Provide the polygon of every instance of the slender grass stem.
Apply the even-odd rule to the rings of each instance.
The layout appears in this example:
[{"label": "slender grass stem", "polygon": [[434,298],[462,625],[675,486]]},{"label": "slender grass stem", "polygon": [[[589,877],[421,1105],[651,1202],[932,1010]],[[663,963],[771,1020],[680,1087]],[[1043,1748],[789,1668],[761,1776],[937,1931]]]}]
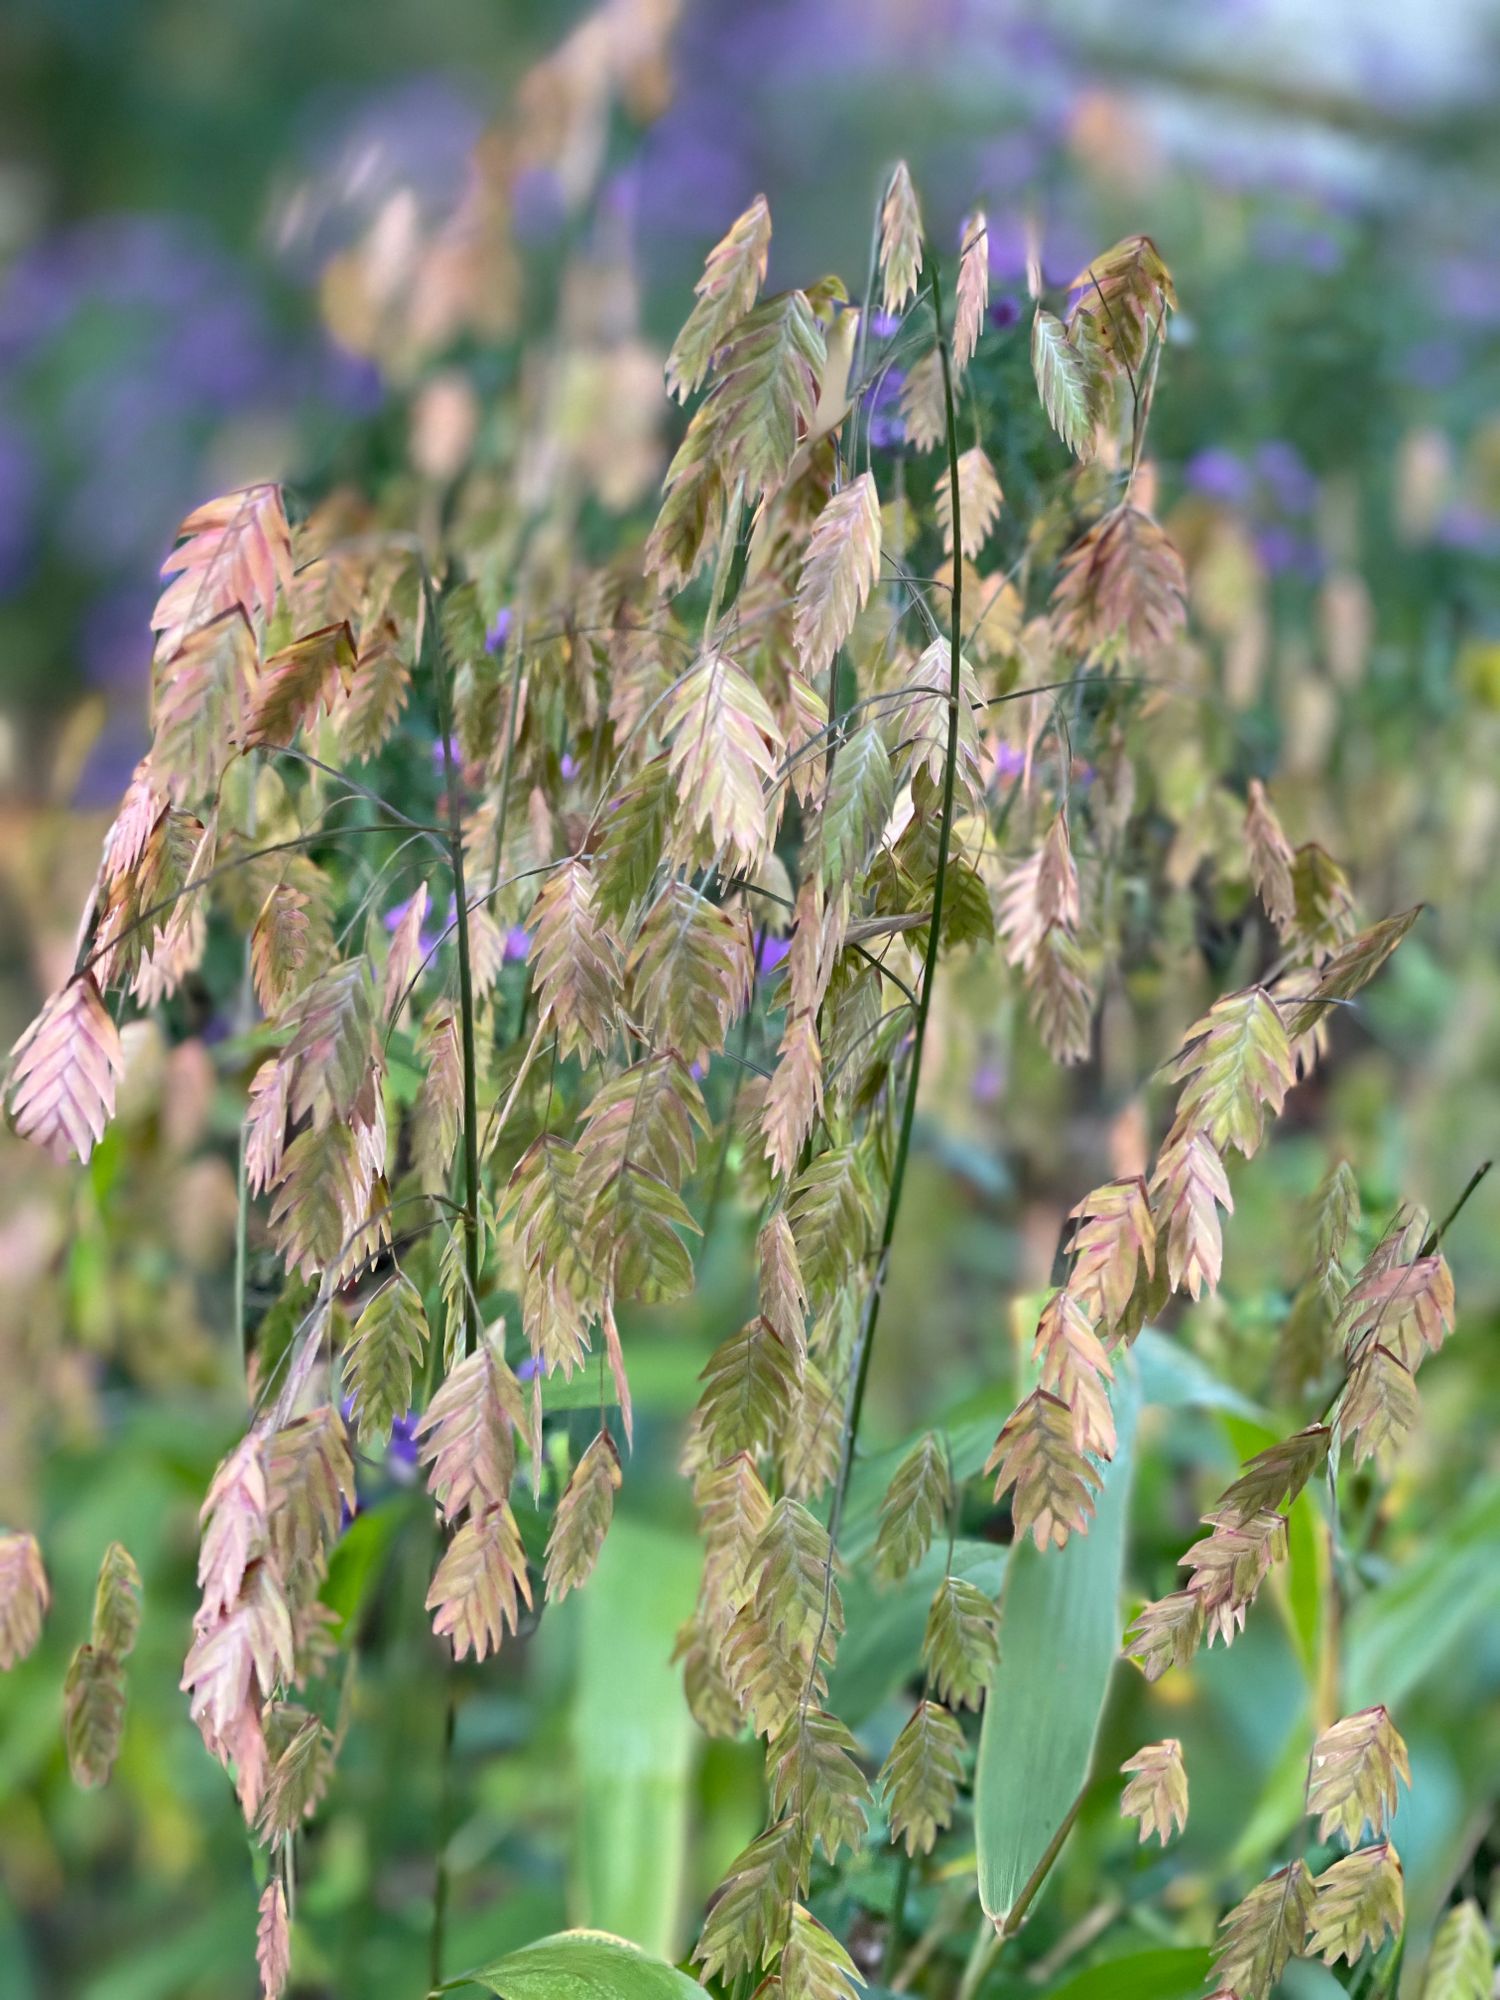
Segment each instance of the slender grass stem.
[{"label": "slender grass stem", "polygon": [[[839,1471],[830,1514],[830,1538],[836,1539],[848,1491],[882,1299],[910,1152],[941,933],[953,823],[961,696],[962,564],[954,565],[950,636],[949,711],[940,824],[931,912],[920,984],[916,998],[912,1050],[877,1259],[875,1283],[852,1386]],[[955,548],[962,547],[961,499],[951,357],[943,319],[938,260],[929,244],[926,249],[929,284],[936,325],[944,388],[949,487]]]}]

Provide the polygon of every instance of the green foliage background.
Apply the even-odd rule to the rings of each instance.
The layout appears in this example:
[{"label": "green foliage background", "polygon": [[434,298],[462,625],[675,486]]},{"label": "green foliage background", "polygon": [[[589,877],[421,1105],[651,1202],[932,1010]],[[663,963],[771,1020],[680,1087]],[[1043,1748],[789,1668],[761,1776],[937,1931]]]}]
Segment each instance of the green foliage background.
[{"label": "green foliage background", "polygon": [[[1258,1397],[1302,1259],[1303,1206],[1336,1151],[1358,1162],[1370,1219],[1410,1198],[1441,1214],[1500,1135],[1500,355],[1464,275],[1494,253],[1493,135],[1460,104],[1323,86],[1315,54],[1208,75],[1169,9],[1056,34],[1065,110],[1028,99],[1025,45],[1014,47],[1014,89],[983,103],[963,84],[962,30],[924,35],[911,9],[912,61],[867,62],[854,15],[826,9],[827,46],[785,9],[750,10],[741,110],[754,134],[715,214],[676,226],[670,186],[641,245],[649,327],[675,328],[704,249],[763,178],[789,280],[864,266],[863,226],[883,162],[908,153],[954,226],[981,143],[1041,131],[1027,184],[1095,245],[1144,227],[1169,253],[1190,335],[1171,351],[1153,425],[1162,497],[1193,567],[1226,778],[1272,775],[1281,817],[1343,858],[1371,915],[1426,899],[1428,915],[1336,1039],[1336,1058],[1238,1189],[1222,1297],[1144,1343],[1125,1588],[1135,1598],[1171,1588],[1189,1489],[1283,1434]],[[198,1501],[243,1420],[227,1318],[235,1101],[204,1062],[161,1051],[159,1088],[142,1088],[81,1178],[47,1173],[6,1140],[0,1164],[0,1519],[40,1525],[55,1595],[42,1646],[0,1685],[0,1992],[9,2000],[201,2000],[245,1992],[257,1886],[240,1819],[175,1690],[192,1606]],[[665,1655],[694,1593],[693,1517],[676,1450],[701,1362],[745,1310],[745,1218],[723,1214],[692,1300],[627,1328],[638,1428],[628,1484],[598,1577],[497,1663],[463,1673],[452,1779],[444,1776],[442,1678],[423,1620],[422,1502],[395,1468],[379,1472],[338,1550],[329,1598],[363,1636],[351,1731],[303,1865],[297,1993],[407,1996],[424,1990],[434,1844],[451,1828],[453,1964],[480,1963],[573,1922],[596,1925],[675,1958],[721,1870],[761,1825],[760,1760],[753,1746],[700,1743]],[[1308,1718],[1336,1647],[1348,1708],[1389,1702],[1411,1747],[1414,1785],[1396,1820],[1416,1941],[1457,1887],[1492,1898],[1500,1757],[1500,1175],[1450,1233],[1460,1326],[1423,1375],[1424,1427],[1355,1547],[1334,1552],[1343,1614],[1331,1627],[1328,1555],[1299,1501],[1286,1576],[1232,1651],[1205,1653],[1173,1693],[1115,1674],[1076,1833],[1028,1933],[1027,1974],[1003,1959],[985,1996],[1196,1993],[1216,1907],[1273,1862],[1299,1813]],[[279,173],[298,173],[359,96],[438,70],[483,112],[566,24],[550,6],[89,7],[21,0],[2,191],[10,271],[82,219],[143,207],[194,218],[291,354],[318,338],[308,273],[276,257],[265,225]],[[867,1527],[901,1442],[938,1419],[980,1459],[1014,1398],[1027,1294],[1127,1090],[1197,1010],[1149,971],[1121,1007],[1100,1075],[1065,1076],[1014,1030],[1013,1001],[954,982],[895,1244],[851,1523]],[[0,842],[5,1026],[19,1029],[68,945],[145,685],[91,670],[80,606],[149,580],[149,551],[106,560],[67,508],[93,444],[67,425],[134,338],[133,309],[104,297],[0,380],[0,415],[24,412],[30,441],[25,559],[0,604],[9,794]],[[402,443],[397,395],[377,383],[362,416],[319,394],[286,396],[265,393],[185,413],[165,533],[253,431],[290,466],[386,460]],[[61,1747],[59,1691],[109,1539],[135,1553],[146,1599],[122,1760],[106,1792],[76,1792]],[[853,1584],[832,1703],[881,1756],[902,1723],[931,1573],[882,1599]],[[1352,189],[1203,171],[1200,134],[1222,113],[1352,151]],[[1189,1830],[1161,1856],[1117,1818],[1119,1761],[1142,1741],[1180,1736],[1194,1781]],[[1008,504],[1024,517],[1033,448],[1024,325],[987,338],[981,367]],[[971,1828],[950,1871],[914,1894],[909,1921],[950,1980],[976,1940]],[[1239,832],[1164,703],[1155,782],[1215,855]],[[875,1964],[896,1863],[877,1846],[831,1885],[819,1912]],[[1228,985],[1246,948],[1233,909],[1197,914],[1184,894],[1139,918]],[[689,6],[678,91],[710,120],[726,79],[728,16]],[[1021,1564],[976,1520],[957,1545],[957,1572],[1019,1593]],[[1010,1727],[1053,1665],[1007,1648]],[[1195,124],[1179,149],[1150,120],[1162,92]],[[623,129],[609,144],[655,173],[650,131]],[[1313,2000],[1338,1982],[1299,1966],[1283,1990]],[[982,1755],[1009,1764],[1004,1712]],[[1202,454],[1237,454],[1234,492]],[[123,470],[110,504],[135,505]]]}]

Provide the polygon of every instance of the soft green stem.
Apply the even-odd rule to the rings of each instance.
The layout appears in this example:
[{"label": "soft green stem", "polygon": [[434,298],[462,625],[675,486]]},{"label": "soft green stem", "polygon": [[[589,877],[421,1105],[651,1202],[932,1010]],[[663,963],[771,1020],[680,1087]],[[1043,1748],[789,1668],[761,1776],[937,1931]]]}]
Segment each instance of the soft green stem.
[{"label": "soft green stem", "polygon": [[911,1853],[903,1849],[898,1868],[882,1959],[881,1981],[889,1986],[897,1972],[912,1865]]},{"label": "soft green stem", "polygon": [[450,689],[438,642],[437,606],[429,583],[423,644],[434,682],[448,805],[448,849],[454,891],[463,1077],[464,1213],[466,1288],[464,1353],[471,1351],[482,1335],[478,1305],[480,1270],[479,1211],[480,1172],[477,1097],[477,1067],[469,919],[461,821],[451,736],[452,722]]},{"label": "soft green stem", "polygon": [[[889,1261],[909,1157],[940,941],[953,823],[961,693],[962,563],[955,561],[951,613],[949,711],[941,813],[932,906],[920,985],[916,1000],[913,1046],[876,1265],[875,1285],[850,1397],[841,1460],[830,1516],[830,1535],[836,1537],[852,1473],[857,1437]],[[929,281],[944,383],[948,465],[954,548],[963,547],[956,422],[950,353],[943,321],[938,262],[929,245],[927,251]]]}]

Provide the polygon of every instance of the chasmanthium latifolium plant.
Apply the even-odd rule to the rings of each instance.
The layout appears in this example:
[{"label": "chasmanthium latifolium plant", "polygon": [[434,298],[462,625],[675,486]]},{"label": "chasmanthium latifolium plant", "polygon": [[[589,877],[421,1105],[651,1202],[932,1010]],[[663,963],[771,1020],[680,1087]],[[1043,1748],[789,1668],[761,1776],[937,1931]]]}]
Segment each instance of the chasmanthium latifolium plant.
[{"label": "chasmanthium latifolium plant", "polygon": [[[878,1840],[925,1868],[972,1780],[976,1721],[1006,1638],[997,1605],[970,1580],[942,1576],[911,1677],[922,1696],[879,1771],[825,1699],[844,1618],[846,1508],[934,1010],[948,968],[1016,992],[1058,1063],[1090,1059],[1098,1000],[1137,951],[1121,882],[1161,870],[1162,825],[1133,811],[1134,773],[1171,693],[1184,622],[1184,565],[1152,514],[1147,435],[1176,300],[1167,266],[1144,236],[1108,248],[1051,298],[1034,270],[1030,357],[1046,423],[1024,518],[1014,518],[994,467],[996,415],[974,386],[989,328],[985,216],[964,219],[956,262],[935,252],[904,165],[884,191],[863,300],[832,278],[767,296],[771,214],[758,199],[711,250],[665,376],[687,416],[653,523],[599,525],[536,479],[402,478],[374,493],[251,487],[207,502],[183,522],[156,611],[151,743],[108,833],[73,972],[14,1051],[6,1094],[14,1127],[56,1157],[86,1160],[114,1111],[123,1016],[170,1001],[216,934],[241,940],[245,1105],[236,1299],[251,1418],[203,1501],[199,1608],[181,1686],[269,1861],[257,1950],[268,1997],[288,1981],[296,1833],[324,1793],[338,1749],[341,1629],[319,1598],[360,1453],[410,1422],[443,1536],[427,1607],[455,1657],[484,1661],[589,1581],[631,1460],[630,1351],[617,1317],[686,1295],[704,1226],[732,1213],[753,1230],[758,1307],[713,1353],[683,1448],[704,1544],[701,1593],[677,1644],[690,1707],[704,1731],[764,1742],[768,1818],[702,1921],[693,1963],[714,1993],[839,2000],[863,1984],[848,1946],[809,1913],[813,1873]],[[1142,1325],[1217,1288],[1234,1172],[1323,1052],[1327,1024],[1401,942],[1415,911],[1363,926],[1337,861],[1287,837],[1262,786],[1248,785],[1239,876],[1257,901],[1260,977],[1219,1000],[1160,1061],[1170,1087],[1148,1170],[1077,1192],[1057,1286],[1036,1322],[1030,1381],[979,1474],[934,1430],[901,1457],[860,1562],[887,1588],[948,1542],[965,1485],[981,1477],[1039,1551],[1088,1535]],[[1236,1634],[1287,1548],[1287,1510],[1307,1483],[1396,1453],[1416,1414],[1415,1372],[1453,1322],[1440,1230],[1403,1211],[1355,1273],[1356,1179],[1334,1163],[1317,1204],[1315,1261],[1283,1332],[1278,1381],[1310,1421],[1250,1461],[1207,1515],[1180,1590],[1139,1608],[1122,1648],[1151,1677]],[[1293,1955],[1356,1958],[1402,1928],[1402,1870],[1387,1833],[1407,1753],[1380,1707],[1328,1722],[1308,1747],[1307,1809],[1349,1852],[1319,1874],[1293,1859],[1225,1918],[1216,1986],[1262,2000]],[[68,1753],[82,1783],[106,1780],[119,1742],[139,1580],[115,1547],[65,1692]],[[1187,1820],[1190,1775],[1170,1740],[1130,1758],[1122,1808],[1165,1843]],[[37,1541],[0,1539],[0,1665],[34,1645],[49,1597]],[[599,1432],[560,1478],[548,1397],[588,1365],[601,1372]],[[244,1273],[264,1237],[285,1274],[280,1300],[253,1324]],[[996,1924],[1012,1933],[1061,1842]]]}]

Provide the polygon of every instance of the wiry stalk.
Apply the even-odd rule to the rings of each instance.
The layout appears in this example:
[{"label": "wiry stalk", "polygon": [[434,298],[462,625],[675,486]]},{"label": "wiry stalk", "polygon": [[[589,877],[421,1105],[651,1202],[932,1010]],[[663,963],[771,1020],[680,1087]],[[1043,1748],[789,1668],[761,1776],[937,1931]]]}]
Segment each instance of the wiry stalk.
[{"label": "wiry stalk", "polygon": [[466,1290],[462,1352],[470,1352],[483,1332],[479,1322],[478,1293],[480,1273],[479,1208],[480,1178],[476,1053],[469,917],[456,767],[453,755],[450,692],[438,641],[436,600],[429,584],[422,646],[434,683],[448,806],[448,852],[454,892],[463,1078],[464,1213]]},{"label": "wiry stalk", "polygon": [[[950,653],[949,710],[941,812],[932,908],[916,1005],[912,1048],[869,1309],[857,1359],[844,1428],[843,1447],[830,1515],[830,1538],[836,1540],[846,1500],[889,1260],[908,1165],[941,932],[952,831],[961,701],[962,563],[956,559],[952,587]],[[955,407],[950,353],[944,325],[937,259],[929,243],[925,251],[944,387],[947,452],[954,549],[962,549],[961,503]]]},{"label": "wiry stalk", "polygon": [[[463,1080],[464,1202],[462,1216],[466,1276],[461,1354],[470,1353],[483,1335],[479,1308],[480,1254],[479,1222],[480,1175],[476,1053],[469,917],[457,775],[452,742],[452,706],[446,670],[439,643],[436,601],[430,583],[424,585],[426,601],[423,648],[434,685],[448,808],[448,851],[454,892]],[[448,1666],[440,1782],[438,1839],[429,1948],[430,1982],[434,1988],[441,1983],[450,1882],[447,1849],[451,1835],[452,1769],[457,1710],[451,1662]]]}]

